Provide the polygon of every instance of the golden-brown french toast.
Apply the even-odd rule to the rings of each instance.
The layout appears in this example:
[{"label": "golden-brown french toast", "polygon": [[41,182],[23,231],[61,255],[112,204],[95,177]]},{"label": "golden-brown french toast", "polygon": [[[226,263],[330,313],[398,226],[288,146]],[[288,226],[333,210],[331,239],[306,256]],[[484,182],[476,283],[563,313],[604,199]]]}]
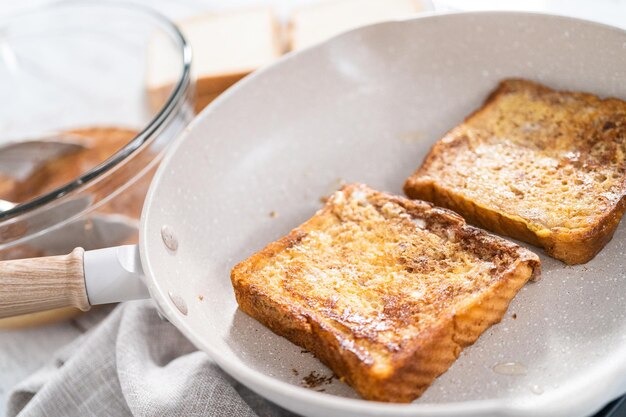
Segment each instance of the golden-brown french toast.
[{"label": "golden-brown french toast", "polygon": [[413,201],[375,191],[363,185],[354,184],[337,191],[313,217],[290,233],[234,267],[231,278],[239,308],[278,334],[311,351],[366,399],[395,402],[409,402],[420,396],[436,377],[447,370],[465,347],[471,344],[491,325],[500,321],[514,295],[540,268],[538,257],[524,248],[466,224],[459,215],[422,201]]},{"label": "golden-brown french toast", "polygon": [[590,94],[556,91],[530,81],[513,79],[502,81],[483,106],[436,143],[421,166],[405,183],[404,190],[409,197],[426,200],[458,212],[470,222],[488,229],[544,248],[549,255],[570,264],[585,263],[594,257],[610,240],[626,208],[626,102],[614,98],[602,99]]}]

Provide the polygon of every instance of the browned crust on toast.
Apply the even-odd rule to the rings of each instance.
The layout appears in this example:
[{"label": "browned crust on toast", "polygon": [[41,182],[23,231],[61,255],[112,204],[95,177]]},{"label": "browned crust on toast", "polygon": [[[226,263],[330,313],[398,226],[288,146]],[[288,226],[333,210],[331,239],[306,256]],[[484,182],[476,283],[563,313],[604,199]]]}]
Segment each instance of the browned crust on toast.
[{"label": "browned crust on toast", "polygon": [[[500,321],[514,295],[532,277],[540,273],[539,259],[532,252],[466,224],[458,215],[424,202],[417,202],[377,192],[358,184],[345,186],[312,218],[285,236],[239,264],[232,270],[231,277],[237,301],[242,310],[278,334],[310,351],[350,385],[365,399],[392,402],[409,402],[420,396],[436,377],[447,370],[465,347],[472,344],[486,328]],[[433,277],[424,303],[407,301],[392,280],[375,289],[375,295],[384,294],[385,304],[381,314],[368,313],[365,309],[359,312],[362,320],[359,325],[345,321],[346,309],[341,308],[341,299],[347,293],[330,294],[328,298],[339,297],[337,305],[320,296],[322,289],[306,292],[300,284],[287,293],[278,293],[264,274],[265,268],[278,264],[288,271],[292,267],[284,260],[286,251],[299,246],[306,250],[311,235],[337,225],[348,228],[353,224],[339,204],[340,198],[349,202],[355,192],[366,193],[367,203],[384,212],[385,203],[390,203],[414,219],[423,220],[426,229],[416,232],[430,234],[443,243],[448,235],[477,265],[488,260],[494,265],[463,294],[452,283],[458,275],[444,275],[443,270],[439,281],[437,269],[430,272]],[[419,272],[420,250],[416,249],[406,259],[398,257],[397,261],[420,281],[426,279]],[[410,245],[409,241],[401,239],[390,229],[389,235],[384,236],[384,242],[397,238],[398,246]],[[287,272],[280,280],[299,279],[297,274],[305,275],[306,265],[291,275]],[[359,265],[348,253],[345,259],[337,260],[345,265]],[[372,289],[364,283],[362,298],[368,297]],[[427,309],[433,306],[434,310],[421,316],[419,309]],[[392,217],[384,221],[394,222],[407,221]],[[427,324],[419,325],[417,318],[423,319]],[[344,274],[341,279],[349,281],[350,275]],[[364,220],[363,231],[371,224]],[[438,265],[434,261],[425,260],[426,264]],[[341,246],[339,237],[333,243]]]},{"label": "browned crust on toast", "polygon": [[[547,254],[568,264],[587,263],[610,241],[626,208],[626,102],[612,98],[602,100],[591,94],[556,91],[531,81],[511,79],[502,81],[497,89],[490,94],[482,107],[467,117],[463,123],[450,131],[434,145],[421,166],[405,183],[404,190],[409,198],[426,200],[459,213],[470,223],[544,248]],[[506,159],[504,152],[512,151],[522,162],[522,169],[489,164],[499,157]],[[535,217],[527,214],[533,209],[524,208],[522,199],[529,197],[536,199],[529,202],[546,213]],[[542,193],[555,195],[554,201],[541,201]],[[478,155],[481,146],[489,149],[492,155]],[[462,184],[479,184],[475,191]],[[508,108],[507,100],[523,110]],[[539,171],[539,178],[528,175]],[[539,163],[550,167],[538,168]]]},{"label": "browned crust on toast", "polygon": [[553,230],[548,233],[539,235],[531,229],[525,220],[517,216],[512,216],[479,204],[475,201],[463,198],[450,190],[433,182],[406,182],[405,192],[409,198],[429,201],[439,206],[446,207],[456,212],[461,213],[468,222],[499,234],[511,237],[543,248],[547,254],[568,264],[572,265],[586,263],[595,257],[611,239],[626,209],[626,199],[622,198],[615,209],[603,214],[595,225],[587,229],[579,230]]}]

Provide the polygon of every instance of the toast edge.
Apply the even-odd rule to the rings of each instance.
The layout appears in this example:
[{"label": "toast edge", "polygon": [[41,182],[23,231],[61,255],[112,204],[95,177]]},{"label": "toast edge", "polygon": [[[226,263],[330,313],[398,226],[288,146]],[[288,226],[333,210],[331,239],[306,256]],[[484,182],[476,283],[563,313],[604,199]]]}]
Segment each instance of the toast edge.
[{"label": "toast edge", "polygon": [[422,174],[423,167],[427,166],[427,161],[433,152],[437,152],[434,147],[426,158],[422,168],[418,169],[404,184],[404,192],[409,198],[429,201],[437,205],[462,214],[468,222],[500,234],[508,236],[543,248],[548,255],[569,265],[583,264],[594,258],[612,238],[626,209],[626,197],[622,197],[613,209],[603,214],[599,222],[591,227],[583,229],[573,229],[561,228],[534,230],[530,229],[525,221],[519,216],[508,214],[496,209],[484,206],[466,198],[462,195],[436,183],[428,175]]}]

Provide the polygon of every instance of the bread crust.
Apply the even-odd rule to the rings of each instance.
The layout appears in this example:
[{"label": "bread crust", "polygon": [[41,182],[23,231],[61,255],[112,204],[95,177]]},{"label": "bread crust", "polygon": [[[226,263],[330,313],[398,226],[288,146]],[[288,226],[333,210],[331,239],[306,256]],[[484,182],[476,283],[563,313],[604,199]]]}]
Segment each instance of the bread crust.
[{"label": "bread crust", "polygon": [[[405,181],[404,190],[409,198],[426,200],[459,213],[471,223],[497,233],[512,237],[543,248],[547,254],[568,264],[579,264],[588,262],[610,241],[626,208],[626,167],[624,151],[626,147],[626,102],[612,98],[602,100],[591,94],[555,91],[539,84],[525,80],[503,80],[497,89],[490,94],[481,108],[474,112],[433,146],[420,168]],[[476,147],[484,143],[502,142],[501,150],[530,148],[529,155],[543,154],[555,161],[559,173],[563,172],[563,183],[568,185],[562,195],[577,193],[581,195],[590,194],[600,199],[611,193],[610,201],[590,207],[582,222],[573,226],[564,224],[548,224],[547,216],[531,219],[514,203],[487,198],[495,194],[493,183],[509,181],[519,188],[519,182],[533,188],[538,186],[523,175],[507,175],[507,171],[488,184],[482,184],[483,195],[473,194],[451,177],[457,174],[455,162],[461,153],[465,161],[475,158],[479,167],[480,156],[467,156],[476,152]],[[530,108],[540,102],[552,114],[566,113],[564,117],[529,112],[510,116],[516,128],[508,132],[515,140],[509,141],[502,129],[495,135],[502,120],[494,116],[507,113],[500,110],[502,100],[513,95],[521,96]],[[465,182],[482,182],[486,169],[464,169]],[[550,206],[545,203],[545,211],[567,213],[570,209],[569,203],[557,201]],[[609,176],[603,188],[591,188],[586,182],[593,183],[600,169]],[[529,124],[538,124],[539,129],[547,129],[543,137],[530,133],[525,139],[523,130]],[[592,116],[579,122],[576,117],[584,112],[590,112]],[[527,159],[528,173],[535,169],[531,155]],[[557,193],[558,189],[551,184],[545,187]],[[446,178],[441,174],[444,164],[448,171]],[[536,206],[541,207],[544,202],[538,200]],[[554,119],[560,124],[554,128]],[[577,155],[569,160],[569,155]],[[535,143],[536,138],[543,142]]]},{"label": "bread crust", "polygon": [[[485,329],[500,321],[514,295],[529,279],[540,274],[539,258],[531,252],[511,243],[468,225],[458,215],[424,202],[417,202],[376,192],[362,185],[348,185],[340,192],[347,198],[356,191],[367,193],[370,204],[382,207],[387,201],[403,207],[412,218],[425,219],[429,227],[440,227],[436,233],[452,231],[469,252],[480,251],[480,257],[491,259],[499,265],[489,277],[488,283],[475,289],[471,296],[460,296],[458,301],[450,294],[435,292],[429,296],[451,301],[438,311],[430,324],[424,326],[404,341],[394,335],[392,347],[383,344],[375,337],[349,327],[337,326],[335,319],[344,313],[335,309],[323,314],[299,298],[300,294],[290,294],[286,299],[278,295],[263,277],[262,270],[269,264],[282,262],[276,258],[288,249],[300,245],[309,233],[322,230],[330,217],[336,215],[337,194],[312,218],[291,232],[233,268],[231,278],[237,301],[241,309],[279,335],[310,351],[350,385],[365,399],[390,402],[409,402],[420,396],[436,377],[447,370],[465,347],[475,342]],[[407,307],[401,297],[392,298],[398,305],[388,311],[403,313]],[[371,352],[384,352],[384,360],[379,360]],[[393,292],[393,288],[385,287],[384,291]]]}]

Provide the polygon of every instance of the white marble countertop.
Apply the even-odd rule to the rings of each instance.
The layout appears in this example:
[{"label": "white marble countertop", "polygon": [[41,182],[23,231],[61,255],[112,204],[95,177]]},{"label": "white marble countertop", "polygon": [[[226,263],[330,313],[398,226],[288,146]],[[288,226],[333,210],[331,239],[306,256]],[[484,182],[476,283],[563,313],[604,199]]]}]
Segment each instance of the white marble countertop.
[{"label": "white marble countertop", "polygon": [[[9,331],[0,331],[0,414],[3,414],[6,397],[11,387],[47,362],[53,352],[81,334],[94,324],[100,314],[87,314],[78,318],[49,326]],[[524,2],[504,0],[485,0],[467,1],[449,0],[445,1],[434,1],[436,7],[443,10],[496,9],[520,9],[558,13],[600,21],[626,28],[626,1],[614,0],[589,1],[581,0],[529,0]],[[268,3],[261,0],[189,0],[165,1],[133,0],[134,2],[150,6],[175,19],[206,10],[215,10]],[[51,0],[26,0],[19,2],[0,0],[0,18],[23,9],[49,3]],[[271,2],[275,7],[279,15],[285,16],[294,4],[308,3],[316,0],[276,0]]]}]

